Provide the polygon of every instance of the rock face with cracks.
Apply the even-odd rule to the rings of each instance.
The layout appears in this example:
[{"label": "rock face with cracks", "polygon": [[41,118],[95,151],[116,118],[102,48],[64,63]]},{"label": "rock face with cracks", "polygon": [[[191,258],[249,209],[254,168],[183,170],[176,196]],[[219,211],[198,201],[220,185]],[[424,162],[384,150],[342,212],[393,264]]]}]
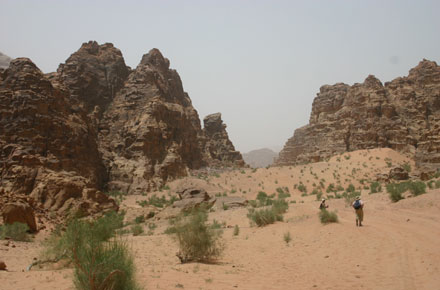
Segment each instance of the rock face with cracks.
[{"label": "rock face with cracks", "polygon": [[313,102],[309,124],[296,130],[293,137],[288,140],[279,155],[276,165],[289,165],[321,161],[333,155],[354,150],[387,147],[414,156],[418,167],[433,170],[440,167],[440,68],[435,62],[423,60],[415,68],[411,69],[407,77],[400,77],[383,85],[378,79],[371,75],[361,84],[355,84],[351,86],[341,83],[322,86],[317,96]]},{"label": "rock face with cracks", "polygon": [[[169,67],[169,62],[156,48],[144,55],[139,65],[133,70],[126,66],[121,52],[110,43],[100,45],[93,41],[85,43],[62,64],[55,73],[43,74],[31,60],[24,58],[12,60],[8,68],[0,70],[0,211],[8,203],[20,200],[29,204],[35,211],[38,217],[53,211],[64,214],[73,211],[88,214],[108,209],[118,209],[115,202],[102,192],[115,190],[136,194],[159,188],[168,181],[188,174],[189,170],[209,166],[229,163],[240,164],[241,155],[235,151],[222,124],[220,135],[202,130],[199,118],[177,72]],[[211,152],[220,152],[215,155],[207,155],[205,149],[208,143]]]}]

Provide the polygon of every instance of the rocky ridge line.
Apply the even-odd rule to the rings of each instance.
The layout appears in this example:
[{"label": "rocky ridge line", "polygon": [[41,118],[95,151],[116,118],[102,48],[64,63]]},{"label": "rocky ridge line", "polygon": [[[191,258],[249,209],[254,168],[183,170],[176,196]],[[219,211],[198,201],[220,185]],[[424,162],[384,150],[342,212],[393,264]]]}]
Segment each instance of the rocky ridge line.
[{"label": "rocky ridge line", "polygon": [[407,77],[400,77],[384,85],[375,77],[371,75],[361,84],[355,84],[351,86],[341,83],[322,86],[313,103],[309,124],[305,126],[295,130],[294,136],[287,141],[275,165],[289,165],[321,161],[333,155],[355,150],[386,147],[409,154],[415,158],[418,167],[433,170],[440,167],[440,67],[433,61],[423,60],[415,68],[411,69]]}]

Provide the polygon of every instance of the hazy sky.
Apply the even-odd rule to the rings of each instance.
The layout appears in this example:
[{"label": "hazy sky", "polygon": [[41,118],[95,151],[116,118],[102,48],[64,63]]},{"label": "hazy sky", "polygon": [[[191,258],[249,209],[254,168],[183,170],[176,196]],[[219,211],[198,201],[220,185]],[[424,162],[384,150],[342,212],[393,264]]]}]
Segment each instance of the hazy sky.
[{"label": "hazy sky", "polygon": [[202,120],[207,114],[221,112],[230,137],[237,149],[243,152],[264,147],[282,147],[295,129],[308,123],[313,100],[321,85],[342,82],[350,84],[363,81],[371,73],[384,82],[406,74],[424,58],[440,62],[440,1],[358,1],[354,0],[340,1],[239,1],[183,1],[77,1],[41,1],[0,0],[0,51],[14,58],[24,56],[31,58],[44,72],[52,72],[86,41],[95,40],[100,43],[111,42],[122,51],[127,65],[135,68],[144,53],[155,47],[161,50],[181,76],[183,84]]}]

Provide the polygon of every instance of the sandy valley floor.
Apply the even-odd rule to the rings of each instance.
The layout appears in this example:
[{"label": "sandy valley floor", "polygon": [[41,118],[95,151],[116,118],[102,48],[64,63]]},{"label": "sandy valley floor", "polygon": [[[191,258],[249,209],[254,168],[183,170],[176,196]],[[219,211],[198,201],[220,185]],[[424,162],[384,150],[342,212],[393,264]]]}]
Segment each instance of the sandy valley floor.
[{"label": "sandy valley floor", "polygon": [[[390,165],[409,163],[414,168],[414,162],[388,148],[347,153],[325,162],[292,167],[238,170],[209,176],[205,182],[211,194],[218,193],[254,199],[259,190],[271,194],[279,187],[288,187],[291,194],[288,212],[284,215],[284,221],[260,228],[250,227],[246,208],[219,210],[209,213],[209,219],[224,222],[223,237],[226,247],[223,255],[216,264],[189,263],[181,265],[176,255],[177,245],[171,236],[163,233],[169,222],[163,219],[153,221],[157,226],[152,235],[148,235],[148,221],[145,225],[145,234],[135,237],[127,233],[126,238],[134,253],[138,280],[145,289],[359,289],[440,289],[440,190],[431,190],[426,194],[416,197],[409,197],[397,203],[391,203],[386,192],[369,194],[369,190],[362,188],[379,173],[387,173]],[[72,269],[50,270],[26,270],[27,266],[39,255],[46,233],[39,233],[32,243],[0,241],[0,260],[4,260],[9,268],[7,272],[0,272],[0,289],[73,289]],[[362,189],[362,198],[365,202],[365,216],[364,227],[356,227],[354,213],[343,199],[329,199],[329,210],[336,210],[339,218],[339,223],[322,225],[318,218],[318,202],[315,195],[302,196],[295,186],[301,182],[306,186],[308,194],[322,182],[326,189],[329,183],[340,183],[345,189],[350,183]],[[123,204],[130,219],[146,210],[134,202],[148,198],[144,196],[128,196]],[[171,194],[181,183],[202,182],[196,176],[172,182],[169,186]],[[283,238],[288,231],[293,239],[287,245]],[[233,236],[233,228],[236,224],[241,228],[238,236]]]}]

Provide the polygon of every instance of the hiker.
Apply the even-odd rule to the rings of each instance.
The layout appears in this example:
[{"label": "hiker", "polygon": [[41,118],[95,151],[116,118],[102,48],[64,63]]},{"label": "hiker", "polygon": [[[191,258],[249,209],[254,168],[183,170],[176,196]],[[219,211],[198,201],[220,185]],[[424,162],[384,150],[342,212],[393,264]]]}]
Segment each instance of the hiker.
[{"label": "hiker", "polygon": [[323,199],[322,200],[322,201],[319,207],[320,210],[328,208],[328,205],[324,202],[327,200]]},{"label": "hiker", "polygon": [[364,204],[360,198],[360,196],[358,196],[355,201],[354,201],[352,205],[355,210],[356,216],[356,226],[362,226],[363,216],[363,208]]}]

